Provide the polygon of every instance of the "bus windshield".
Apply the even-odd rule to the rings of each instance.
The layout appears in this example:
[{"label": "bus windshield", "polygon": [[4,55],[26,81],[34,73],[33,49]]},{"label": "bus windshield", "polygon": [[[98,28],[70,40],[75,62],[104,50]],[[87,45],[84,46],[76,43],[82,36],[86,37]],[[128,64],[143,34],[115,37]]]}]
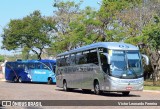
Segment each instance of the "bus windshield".
[{"label": "bus windshield", "polygon": [[142,70],[141,62],[140,60],[139,51],[120,51],[112,50],[111,59],[110,70],[111,68],[111,75],[115,77],[122,78],[135,78],[139,77],[143,75]]}]

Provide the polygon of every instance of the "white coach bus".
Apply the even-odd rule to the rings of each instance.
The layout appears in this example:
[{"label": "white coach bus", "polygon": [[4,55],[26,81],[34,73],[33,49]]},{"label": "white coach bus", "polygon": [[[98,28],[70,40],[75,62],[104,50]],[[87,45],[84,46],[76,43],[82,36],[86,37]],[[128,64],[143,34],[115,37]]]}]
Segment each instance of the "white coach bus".
[{"label": "white coach bus", "polygon": [[96,43],[82,47],[66,52],[57,55],[56,79],[57,88],[58,87],[60,87],[67,91],[71,89],[75,89],[78,88],[83,90],[84,91],[89,91],[94,90],[95,95],[96,94],[100,94],[104,91],[118,92],[122,92],[123,95],[129,95],[130,91],[142,91],[143,89],[143,81],[144,83],[143,73],[142,56],[146,57],[145,58],[146,64],[148,63],[148,57],[144,55],[141,55],[139,50],[136,46],[129,44],[117,42],[98,42],[100,43]]}]

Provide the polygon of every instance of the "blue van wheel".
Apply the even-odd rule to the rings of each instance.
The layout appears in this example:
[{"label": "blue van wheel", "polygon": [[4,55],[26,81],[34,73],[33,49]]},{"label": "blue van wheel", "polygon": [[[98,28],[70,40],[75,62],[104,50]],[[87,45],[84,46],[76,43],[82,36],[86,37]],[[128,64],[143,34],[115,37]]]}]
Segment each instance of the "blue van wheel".
[{"label": "blue van wheel", "polygon": [[21,83],[22,83],[22,79],[23,78],[19,77],[18,82]]},{"label": "blue van wheel", "polygon": [[18,81],[18,80],[15,76],[13,79],[14,84],[15,83],[19,82]]},{"label": "blue van wheel", "polygon": [[49,78],[48,80],[48,84],[52,84],[52,78]]}]

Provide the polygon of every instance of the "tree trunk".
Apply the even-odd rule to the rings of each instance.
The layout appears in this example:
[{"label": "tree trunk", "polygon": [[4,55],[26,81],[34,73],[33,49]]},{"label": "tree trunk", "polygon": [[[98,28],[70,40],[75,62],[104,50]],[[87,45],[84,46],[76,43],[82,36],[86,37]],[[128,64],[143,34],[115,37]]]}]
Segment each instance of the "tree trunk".
[{"label": "tree trunk", "polygon": [[40,52],[37,56],[38,60],[41,60],[41,54]]}]

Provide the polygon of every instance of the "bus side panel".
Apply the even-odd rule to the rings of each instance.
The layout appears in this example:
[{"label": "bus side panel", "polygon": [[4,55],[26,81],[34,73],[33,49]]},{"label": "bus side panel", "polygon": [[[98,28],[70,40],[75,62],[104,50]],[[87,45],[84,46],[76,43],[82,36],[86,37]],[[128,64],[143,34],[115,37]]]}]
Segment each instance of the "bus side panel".
[{"label": "bus side panel", "polygon": [[56,83],[54,82],[56,82],[55,77],[55,76],[52,71],[44,69],[30,69],[31,81],[34,82],[48,82],[48,78],[51,77],[52,78],[52,82]]},{"label": "bus side panel", "polygon": [[56,86],[59,87],[63,87],[62,72],[61,68],[57,68],[56,71]]},{"label": "bus side panel", "polygon": [[20,69],[18,70],[19,74],[18,77],[21,77],[22,81],[25,82],[31,82],[31,80],[28,75],[28,72],[25,72],[24,69]]},{"label": "bus side panel", "polygon": [[83,69],[82,65],[78,65],[76,66],[71,66],[70,69],[69,73],[70,71],[70,76],[68,78],[70,81],[70,87],[73,88],[81,88],[81,81],[83,80],[82,75]]},{"label": "bus side panel", "polygon": [[98,81],[100,88],[101,91],[102,89],[102,88],[104,81],[104,75],[99,66],[95,67],[93,75],[94,79],[93,81],[93,85],[92,85],[94,89],[94,80]]},{"label": "bus side panel", "polygon": [[5,68],[5,79],[8,81],[12,81],[13,79],[16,75],[14,73],[14,69],[13,71],[12,64],[14,63],[7,62]]},{"label": "bus side panel", "polygon": [[82,86],[81,88],[84,89],[92,89],[93,87],[93,82],[94,80],[93,79],[93,74],[94,76],[93,72],[94,74],[96,70],[97,73],[96,68],[97,66],[93,64],[88,64],[90,65],[85,64],[87,65],[84,65],[83,69],[83,73]]},{"label": "bus side panel", "polygon": [[45,77],[46,73],[44,70],[40,69],[41,70],[37,69],[30,69],[32,82],[47,82],[47,80],[48,78],[45,79],[46,75]]},{"label": "bus side panel", "polygon": [[101,77],[98,77],[102,79],[98,79],[101,81],[100,88],[101,90],[110,91],[110,84],[109,75],[102,70],[101,71],[101,75],[102,73]]},{"label": "bus side panel", "polygon": [[[73,79],[74,73],[72,72],[72,68],[70,67],[64,67],[62,71],[62,79],[63,77],[62,81],[65,80],[66,80],[67,84],[68,89],[69,88],[73,88],[73,84],[74,78]],[[63,83],[62,82],[62,84],[63,84]]]}]

